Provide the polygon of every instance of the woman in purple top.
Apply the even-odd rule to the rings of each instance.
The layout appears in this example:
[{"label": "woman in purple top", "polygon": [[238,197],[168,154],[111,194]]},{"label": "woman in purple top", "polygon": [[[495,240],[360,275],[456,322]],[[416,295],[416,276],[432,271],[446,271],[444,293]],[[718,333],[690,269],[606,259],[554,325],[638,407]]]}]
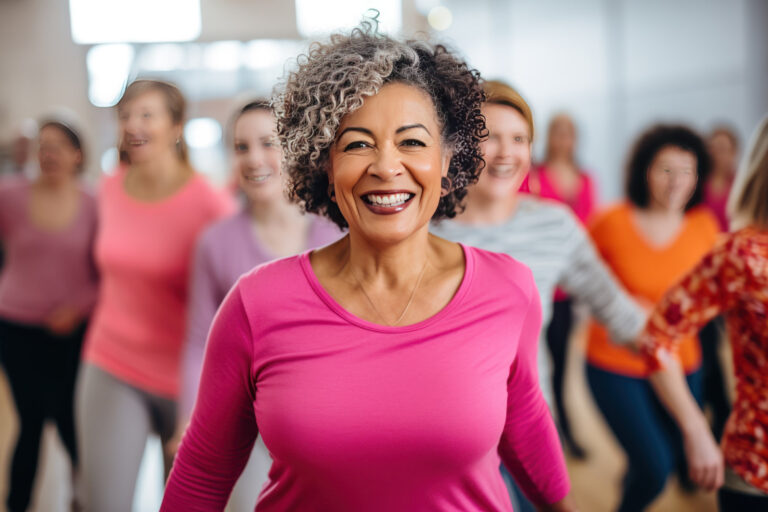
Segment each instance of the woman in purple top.
[{"label": "woman in purple top", "polygon": [[289,77],[275,105],[291,195],[310,212],[324,214],[349,233],[333,245],[259,266],[242,277],[227,295],[211,327],[196,404],[166,488],[162,511],[222,510],[259,434],[273,457],[268,482],[258,498],[257,511],[512,511],[498,467],[502,459],[534,501],[547,511],[575,511],[569,492],[570,486],[554,426],[537,382],[535,356],[542,311],[530,270],[507,256],[459,245],[429,234],[430,219],[453,216],[482,167],[480,144],[487,132],[480,109],[484,96],[477,73],[443,47],[420,41],[404,42],[382,35],[369,25],[312,47]]},{"label": "woman in purple top", "polygon": [[83,150],[80,136],[70,125],[58,120],[43,122],[39,135],[40,176],[35,180],[4,183],[0,189],[0,242],[4,246],[6,258],[0,277],[0,360],[4,365],[20,421],[20,432],[12,458],[7,506],[10,512],[26,510],[29,504],[37,467],[43,424],[48,419],[53,419],[75,470],[78,464],[73,415],[73,395],[85,325],[96,299],[98,280],[91,254],[97,221],[95,199],[80,186],[78,176],[83,168]]},{"label": "woman in purple top", "polygon": [[[267,101],[253,101],[239,110],[233,124],[234,169],[240,189],[245,197],[245,205],[241,212],[212,226],[201,236],[196,249],[192,272],[188,310],[187,336],[183,358],[183,382],[180,399],[179,438],[190,418],[199,383],[206,338],[217,309],[239,277],[257,265],[276,258],[288,256],[330,243],[341,237],[342,232],[335,224],[314,215],[303,215],[299,208],[288,200],[284,193],[281,165],[282,153],[277,137],[274,115]],[[262,442],[256,446],[239,484],[235,486],[229,505],[230,510],[253,510],[262,484],[266,482],[266,470],[271,462]]]}]

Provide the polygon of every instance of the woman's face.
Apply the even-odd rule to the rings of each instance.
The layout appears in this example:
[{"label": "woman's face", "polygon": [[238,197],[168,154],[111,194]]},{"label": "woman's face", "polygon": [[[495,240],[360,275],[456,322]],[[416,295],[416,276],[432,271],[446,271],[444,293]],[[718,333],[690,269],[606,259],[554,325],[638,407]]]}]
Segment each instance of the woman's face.
[{"label": "woman's face", "polygon": [[480,144],[486,164],[479,178],[470,195],[475,195],[479,192],[484,199],[509,199],[518,191],[529,170],[531,162],[531,141],[528,123],[519,111],[510,106],[495,104],[484,104],[482,112],[486,118],[486,125],[490,136]]},{"label": "woman's face", "polygon": [[138,164],[149,162],[171,151],[175,153],[176,141],[182,136],[182,127],[178,124],[174,124],[163,94],[159,91],[149,90],[137,96],[121,107],[118,114],[119,124],[120,147],[128,153],[131,163]]},{"label": "woman's face", "polygon": [[249,200],[254,203],[269,202],[280,198],[283,192],[283,185],[281,177],[281,149],[277,140],[275,119],[272,113],[266,110],[251,110],[241,115],[234,124],[234,167],[241,188]]},{"label": "woman's face", "polygon": [[716,133],[708,140],[708,148],[715,168],[724,169],[735,170],[736,166],[737,151],[729,137],[723,133]]},{"label": "woman's face", "polygon": [[348,224],[351,234],[361,236],[374,245],[390,245],[406,239],[418,231],[425,230],[438,205],[441,194],[441,178],[447,175],[451,154],[442,144],[441,130],[432,101],[425,93],[416,87],[400,83],[394,83],[383,86],[377,94],[366,98],[362,107],[342,119],[329,155],[329,180],[335,192],[335,201]]},{"label": "woman's face", "polygon": [[697,158],[692,152],[673,146],[665,146],[657,153],[652,161],[647,173],[651,205],[668,210],[683,210],[694,192],[697,182]]},{"label": "woman's face", "polygon": [[54,177],[59,179],[68,178],[75,176],[82,161],[82,152],[74,146],[65,133],[60,129],[54,126],[50,125],[42,128],[39,135],[38,158],[42,175],[49,177]]},{"label": "woman's face", "polygon": [[564,115],[561,115],[554,118],[551,122],[549,130],[548,149],[551,156],[557,156],[561,157],[572,158],[574,153],[576,140],[575,126],[570,118]]}]

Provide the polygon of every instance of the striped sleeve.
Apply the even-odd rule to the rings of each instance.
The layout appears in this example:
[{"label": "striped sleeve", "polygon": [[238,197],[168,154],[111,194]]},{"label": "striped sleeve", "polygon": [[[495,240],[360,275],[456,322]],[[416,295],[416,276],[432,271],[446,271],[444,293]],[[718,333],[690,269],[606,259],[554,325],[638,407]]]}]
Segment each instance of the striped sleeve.
[{"label": "striped sleeve", "polygon": [[568,214],[562,228],[570,234],[565,249],[568,255],[566,264],[558,284],[572,296],[578,300],[587,304],[593,316],[608,329],[611,337],[615,342],[626,343],[634,341],[645,325],[647,316],[642,309],[621,287],[599,256],[589,236],[573,216]]}]

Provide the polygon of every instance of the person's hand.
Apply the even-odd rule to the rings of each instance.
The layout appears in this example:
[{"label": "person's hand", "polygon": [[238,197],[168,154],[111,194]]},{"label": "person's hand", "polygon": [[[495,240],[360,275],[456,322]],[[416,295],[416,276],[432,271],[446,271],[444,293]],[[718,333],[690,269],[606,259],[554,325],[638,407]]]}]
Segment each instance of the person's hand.
[{"label": "person's hand", "polygon": [[177,453],[183,437],[185,431],[189,424],[189,421],[185,420],[186,421],[179,421],[175,432],[173,436],[165,443],[164,448],[166,452],[169,456],[175,457]]},{"label": "person's hand", "polygon": [[83,319],[82,313],[77,309],[73,307],[64,305],[56,309],[50,314],[46,320],[46,326],[49,331],[56,335],[63,336],[70,334],[76,329]]},{"label": "person's hand", "polygon": [[699,486],[706,490],[712,491],[722,486],[724,481],[724,463],[722,454],[705,419],[701,416],[694,421],[691,427],[684,429],[683,433],[685,454],[688,465],[690,479]]}]

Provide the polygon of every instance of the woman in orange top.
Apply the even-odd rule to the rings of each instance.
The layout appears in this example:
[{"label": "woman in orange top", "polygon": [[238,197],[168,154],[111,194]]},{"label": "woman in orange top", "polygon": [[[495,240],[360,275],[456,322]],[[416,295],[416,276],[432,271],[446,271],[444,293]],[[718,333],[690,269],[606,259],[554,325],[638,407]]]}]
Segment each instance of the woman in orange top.
[{"label": "woman in orange top", "polygon": [[728,211],[732,230],[681,283],[670,290],[655,310],[641,339],[650,364],[657,370],[651,377],[651,383],[685,435],[686,453],[694,480],[707,487],[717,487],[723,480],[722,458],[708,429],[707,423],[682,381],[680,367],[669,354],[676,352],[681,342],[718,314],[724,315],[733,350],[736,381],[736,399],[725,430],[722,445],[725,461],[725,484],[719,495],[720,511],[768,511],[768,400],[768,249],[768,118],[764,118],[729,197]]},{"label": "woman in orange top", "polygon": [[[665,291],[689,271],[714,244],[718,231],[715,218],[703,208],[697,208],[702,196],[702,187],[709,169],[709,161],[703,141],[689,129],[681,126],[657,126],[645,133],[637,142],[629,162],[627,188],[628,202],[614,207],[597,218],[591,230],[597,249],[623,286],[643,303],[654,304],[660,300]],[[684,462],[677,431],[671,418],[664,412],[647,380],[651,369],[646,361],[631,349],[612,342],[604,329],[594,323],[590,328],[587,355],[588,381],[600,410],[627,455],[628,465],[623,496],[618,511],[643,511],[661,492],[672,469]],[[692,335],[680,344],[680,357],[691,389],[698,396],[701,385],[699,344]]]}]

